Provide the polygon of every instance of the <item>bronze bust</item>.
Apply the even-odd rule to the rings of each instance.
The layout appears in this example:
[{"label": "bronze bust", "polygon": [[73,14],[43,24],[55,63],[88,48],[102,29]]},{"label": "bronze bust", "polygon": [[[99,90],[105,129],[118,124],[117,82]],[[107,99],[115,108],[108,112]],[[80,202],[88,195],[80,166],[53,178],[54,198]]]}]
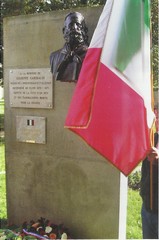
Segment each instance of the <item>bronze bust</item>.
[{"label": "bronze bust", "polygon": [[59,80],[64,82],[77,81],[78,77],[82,64],[84,58],[88,48],[88,36],[87,34],[88,30],[85,23],[85,20],[82,14],[78,12],[70,12],[65,18],[63,30],[63,33],[65,41],[63,48],[51,53],[50,58],[51,71],[53,75],[53,79],[55,80]]}]

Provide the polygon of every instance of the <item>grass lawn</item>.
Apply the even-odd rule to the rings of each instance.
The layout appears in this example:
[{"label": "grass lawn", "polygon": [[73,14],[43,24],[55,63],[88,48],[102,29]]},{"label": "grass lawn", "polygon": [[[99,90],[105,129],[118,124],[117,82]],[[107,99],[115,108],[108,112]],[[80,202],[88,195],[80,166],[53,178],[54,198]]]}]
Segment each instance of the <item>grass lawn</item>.
[{"label": "grass lawn", "polygon": [[0,219],[5,219],[7,218],[6,205],[6,187],[5,174],[5,170],[4,153],[4,144],[0,142]]},{"label": "grass lawn", "polygon": [[127,217],[127,239],[142,239],[142,232],[141,215],[141,208],[142,202],[141,198],[139,194],[139,191],[130,189],[128,189],[128,200]]}]

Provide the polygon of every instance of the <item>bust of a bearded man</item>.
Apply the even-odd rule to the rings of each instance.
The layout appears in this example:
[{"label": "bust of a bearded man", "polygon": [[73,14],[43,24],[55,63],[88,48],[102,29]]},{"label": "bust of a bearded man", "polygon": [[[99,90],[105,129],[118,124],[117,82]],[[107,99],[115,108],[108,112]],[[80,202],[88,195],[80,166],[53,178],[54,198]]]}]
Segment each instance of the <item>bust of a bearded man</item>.
[{"label": "bust of a bearded man", "polygon": [[63,33],[65,41],[63,48],[51,53],[50,58],[51,71],[53,75],[53,79],[62,81],[67,82],[73,81],[77,82],[78,78],[84,58],[88,48],[88,38],[87,34],[88,30],[85,23],[85,20],[82,14],[78,12],[70,12],[65,18],[63,30]]}]

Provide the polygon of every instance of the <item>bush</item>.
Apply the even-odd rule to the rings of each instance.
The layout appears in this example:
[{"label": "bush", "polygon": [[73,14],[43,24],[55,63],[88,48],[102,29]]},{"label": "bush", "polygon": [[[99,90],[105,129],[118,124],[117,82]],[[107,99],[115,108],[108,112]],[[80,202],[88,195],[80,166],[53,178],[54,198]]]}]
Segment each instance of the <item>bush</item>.
[{"label": "bush", "polygon": [[128,184],[129,188],[133,189],[134,190],[139,190],[140,188],[141,175],[141,171],[136,171],[132,173],[131,173],[128,178]]}]

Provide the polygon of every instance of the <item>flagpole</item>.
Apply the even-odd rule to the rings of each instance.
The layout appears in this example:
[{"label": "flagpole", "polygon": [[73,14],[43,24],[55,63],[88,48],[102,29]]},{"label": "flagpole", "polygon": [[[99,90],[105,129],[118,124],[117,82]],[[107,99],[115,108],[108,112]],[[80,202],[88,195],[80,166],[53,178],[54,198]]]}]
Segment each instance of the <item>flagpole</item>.
[{"label": "flagpole", "polygon": [[[150,208],[152,211],[153,207],[153,160],[151,160],[150,163]],[[154,137],[154,130],[152,135],[153,135],[152,137],[154,138]],[[154,145],[154,140],[153,142],[153,147]]]},{"label": "flagpole", "polygon": [[[154,101],[153,84],[153,66],[152,62],[153,57],[152,44],[152,22],[151,18],[152,14],[152,1],[150,0],[150,60],[151,72],[150,70],[151,76],[150,75],[151,83],[151,104],[153,111],[154,109]],[[150,208],[152,211],[153,207],[153,161],[150,161]],[[151,136],[151,145],[154,146],[154,129],[152,125],[151,133],[150,138]]]}]

